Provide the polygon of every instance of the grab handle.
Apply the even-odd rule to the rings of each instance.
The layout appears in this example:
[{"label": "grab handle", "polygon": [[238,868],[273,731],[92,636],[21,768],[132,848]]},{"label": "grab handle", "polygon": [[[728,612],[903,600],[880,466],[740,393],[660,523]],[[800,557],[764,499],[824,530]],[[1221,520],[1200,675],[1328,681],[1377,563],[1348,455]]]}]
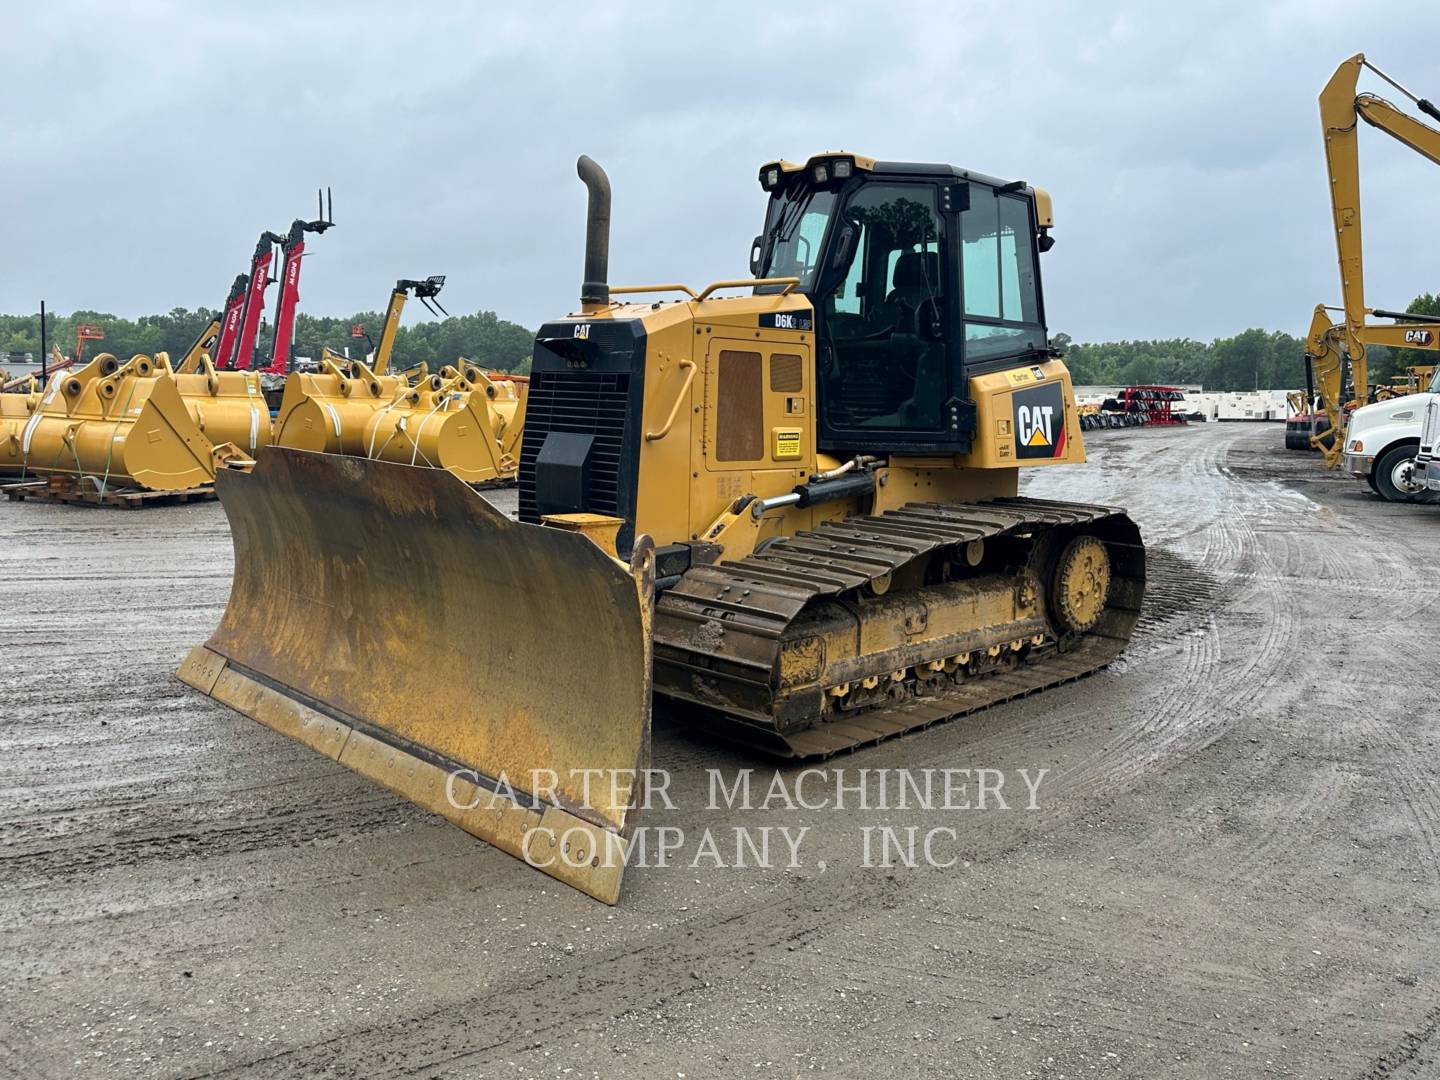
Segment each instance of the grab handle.
[{"label": "grab handle", "polygon": [[660,430],[652,432],[647,431],[645,436],[646,442],[662,440],[671,430],[677,418],[679,410],[690,387],[696,370],[696,365],[691,359],[681,359],[679,363],[680,368],[685,371],[684,380],[666,421]]}]

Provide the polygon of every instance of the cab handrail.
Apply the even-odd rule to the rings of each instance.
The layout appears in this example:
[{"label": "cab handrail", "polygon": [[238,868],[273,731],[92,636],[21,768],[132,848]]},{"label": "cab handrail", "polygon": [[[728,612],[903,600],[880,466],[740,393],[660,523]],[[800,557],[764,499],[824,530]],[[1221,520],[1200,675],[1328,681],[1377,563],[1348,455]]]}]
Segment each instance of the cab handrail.
[{"label": "cab handrail", "polygon": [[787,295],[800,285],[800,278],[791,276],[787,277],[758,278],[726,280],[717,281],[707,285],[695,299],[699,302],[705,300],[718,290],[723,289],[777,285],[787,286],[779,295]]}]

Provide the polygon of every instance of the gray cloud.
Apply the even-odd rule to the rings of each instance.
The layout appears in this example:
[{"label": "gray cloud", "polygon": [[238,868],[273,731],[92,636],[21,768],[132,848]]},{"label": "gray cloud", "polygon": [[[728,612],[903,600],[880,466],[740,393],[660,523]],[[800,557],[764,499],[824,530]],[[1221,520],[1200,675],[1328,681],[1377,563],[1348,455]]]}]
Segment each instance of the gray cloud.
[{"label": "gray cloud", "polygon": [[[1043,185],[1055,195],[1058,242],[1045,263],[1050,324],[1081,339],[1229,334],[1252,324],[1302,333],[1313,303],[1338,299],[1315,96],[1338,61],[1361,50],[1420,92],[1440,95],[1433,4],[1392,2],[1381,17],[1355,3],[924,4],[535,6],[532,12],[491,13],[480,5],[249,3],[243,5],[62,3],[7,12],[7,81],[0,122],[0,311],[88,308],[133,314],[219,303],[259,232],[311,213],[316,185],[333,185],[339,226],[310,246],[301,309],[325,315],[379,307],[395,277],[445,273],[450,310],[490,309],[530,325],[571,308],[579,284],[584,196],[572,166],[581,151],[604,163],[615,185],[612,281],[704,281],[741,274],[764,205],[754,174],[762,161],[842,147],[889,159],[942,160]],[[1368,129],[1362,136],[1370,303],[1393,307],[1439,285],[1434,241],[1440,221],[1429,164]]]}]

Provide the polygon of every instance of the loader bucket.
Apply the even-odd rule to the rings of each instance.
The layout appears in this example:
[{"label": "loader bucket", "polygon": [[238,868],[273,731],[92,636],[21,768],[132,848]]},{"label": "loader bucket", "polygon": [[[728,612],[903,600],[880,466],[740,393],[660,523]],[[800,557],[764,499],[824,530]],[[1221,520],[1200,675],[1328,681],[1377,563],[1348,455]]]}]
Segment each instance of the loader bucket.
[{"label": "loader bucket", "polygon": [[235,563],[231,594],[221,624],[207,643],[192,650],[177,674],[188,684],[329,756],[593,897],[613,904],[619,895],[625,837],[631,832],[649,760],[653,551],[646,540],[636,564],[627,568],[580,534],[514,522],[445,470],[274,447],[261,448],[252,473],[222,468],[215,483],[233,535]]}]

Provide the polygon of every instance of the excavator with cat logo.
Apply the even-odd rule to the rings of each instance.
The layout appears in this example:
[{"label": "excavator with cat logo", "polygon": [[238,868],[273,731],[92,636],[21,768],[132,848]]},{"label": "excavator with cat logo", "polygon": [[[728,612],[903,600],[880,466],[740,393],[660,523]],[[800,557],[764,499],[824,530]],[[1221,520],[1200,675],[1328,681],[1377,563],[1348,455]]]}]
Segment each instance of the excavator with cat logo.
[{"label": "excavator with cat logo", "polygon": [[585,893],[613,904],[650,787],[652,704],[675,722],[783,759],[821,759],[1089,675],[1118,657],[1134,629],[1144,592],[1145,554],[1137,525],[1116,508],[1020,496],[1021,469],[1081,463],[1086,456],[1069,371],[1047,340],[1039,260],[1052,247],[1052,199],[1041,188],[946,165],[879,161],[847,152],[763,165],[766,218],[750,249],[750,276],[696,288],[670,283],[612,288],[607,282],[611,184],[589,157],[577,163],[590,197],[580,308],[542,325],[535,340],[515,520],[445,470],[271,446],[216,478],[236,548],[233,588],[219,628],[185,658],[178,676],[194,687],[352,768]]},{"label": "excavator with cat logo", "polygon": [[[1440,316],[1366,306],[1358,134],[1361,120],[1435,164],[1440,164],[1440,131],[1373,93],[1357,93],[1358,78],[1367,69],[1392,87],[1429,119],[1440,122],[1440,108],[1406,88],[1359,53],[1341,62],[1321,92],[1319,100],[1343,305],[1338,309],[1322,304],[1315,307],[1305,345],[1307,383],[1314,388],[1319,404],[1310,443],[1322,453],[1326,465],[1365,479],[1374,492],[1390,502],[1434,501],[1417,466],[1425,401],[1393,399],[1421,391],[1430,381],[1425,372],[1431,365],[1417,365],[1403,385],[1371,387],[1367,349],[1378,346],[1440,355]],[[1370,316],[1390,321],[1384,324],[1369,321]]]}]

